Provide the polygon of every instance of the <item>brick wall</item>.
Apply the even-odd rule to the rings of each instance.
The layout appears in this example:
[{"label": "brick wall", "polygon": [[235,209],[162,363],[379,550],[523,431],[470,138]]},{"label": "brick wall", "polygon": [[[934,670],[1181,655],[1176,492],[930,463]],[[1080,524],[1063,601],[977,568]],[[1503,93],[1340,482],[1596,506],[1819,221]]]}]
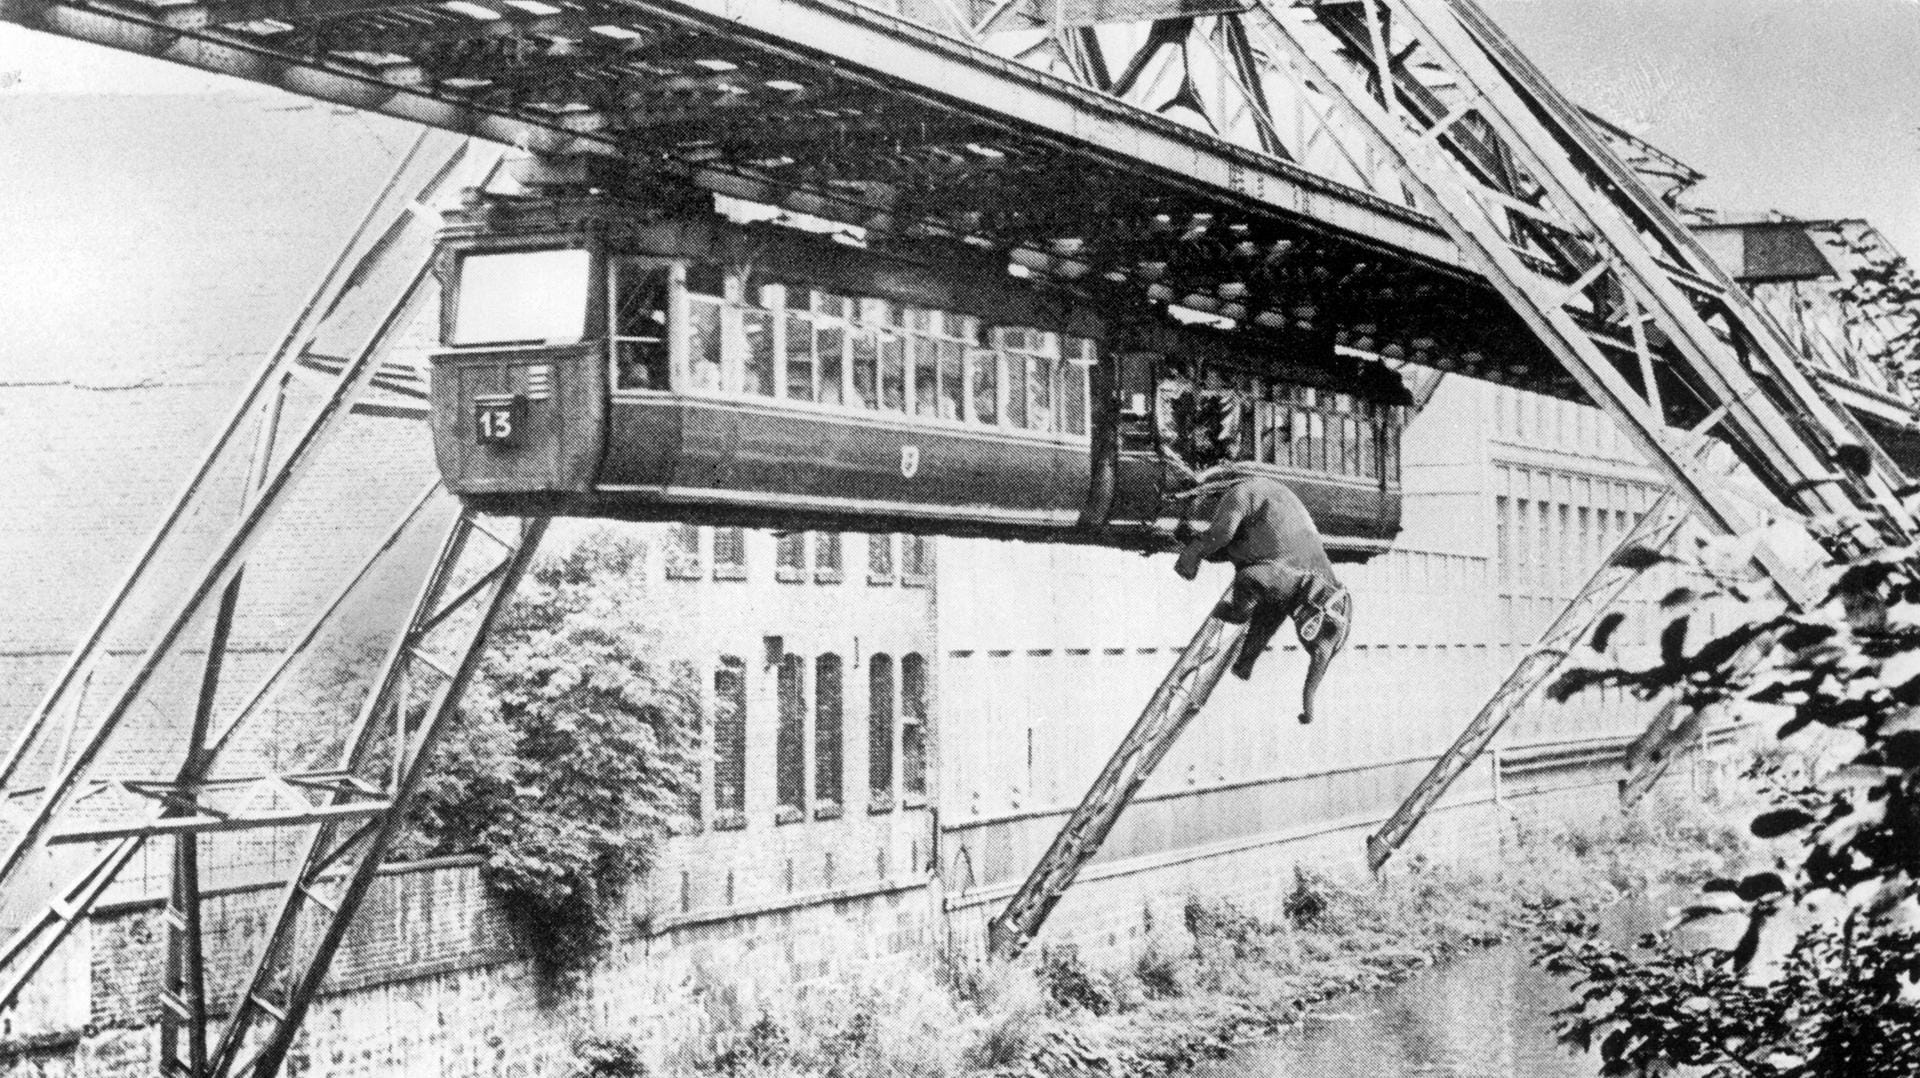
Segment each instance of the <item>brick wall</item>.
[{"label": "brick wall", "polygon": [[[571,1065],[571,1043],[585,1035],[634,1035],[658,1065],[672,1054],[702,1049],[717,1022],[783,1012],[819,983],[880,970],[935,953],[937,936],[933,894],[925,876],[813,894],[724,916],[655,920],[646,889],[635,890],[608,955],[578,981],[561,988],[538,972],[470,862],[391,869],[378,879],[302,1032],[287,1073],[338,1076],[493,1076],[561,1074]],[[151,1074],[159,1029],[154,993],[162,974],[160,910],[149,902],[100,910],[52,965],[37,998],[14,1010],[9,1042],[0,1047],[0,1074],[72,1074],[92,1077]],[[251,959],[277,895],[269,889],[249,889],[208,899],[205,910],[210,983],[235,988]],[[86,986],[85,1007],[45,996],[62,984]],[[230,998],[212,1001],[223,1012]]]}]

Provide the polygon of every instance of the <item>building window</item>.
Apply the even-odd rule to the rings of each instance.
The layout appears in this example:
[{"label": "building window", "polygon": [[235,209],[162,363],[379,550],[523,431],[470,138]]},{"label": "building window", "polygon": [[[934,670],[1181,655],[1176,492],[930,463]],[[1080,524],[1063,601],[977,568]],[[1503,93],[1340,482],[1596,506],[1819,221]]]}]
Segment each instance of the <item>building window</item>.
[{"label": "building window", "polygon": [[708,730],[700,696],[700,677],[697,668],[687,660],[676,660],[670,665],[673,705],[690,718],[690,740],[695,750],[683,811],[686,817],[689,831],[697,832],[704,824],[706,813],[704,804],[706,783],[701,764],[701,756],[707,745]]},{"label": "building window", "polygon": [[669,578],[687,580],[699,579],[703,576],[700,546],[700,528],[691,524],[673,524],[668,527],[664,542],[665,554],[664,561],[666,574]]},{"label": "building window", "polygon": [[714,674],[714,826],[720,829],[737,828],[745,825],[745,792],[747,720],[745,663],[739,657],[724,656]]},{"label": "building window", "polygon": [[1563,502],[1557,506],[1555,559],[1556,567],[1556,594],[1566,597],[1574,586],[1576,573],[1582,568],[1582,560],[1573,529],[1573,520],[1571,507]]},{"label": "building window", "polygon": [[901,538],[901,583],[907,586],[924,586],[929,580],[932,570],[931,540],[924,536],[904,534]]},{"label": "building window", "polygon": [[867,538],[868,556],[868,580],[870,584],[883,585],[892,584],[894,579],[893,538],[892,534],[869,534]]},{"label": "building window", "polygon": [[901,715],[902,787],[909,804],[923,803],[927,793],[927,743],[928,691],[926,661],[920,654],[912,653],[902,657],[900,667],[901,689]]},{"label": "building window", "polygon": [[895,793],[893,768],[894,746],[894,672],[892,658],[885,654],[874,654],[869,661],[869,763],[870,811],[879,812],[890,811],[893,807]]},{"label": "building window", "polygon": [[815,660],[814,751],[814,793],[816,818],[831,818],[840,815],[843,795],[843,664],[839,655],[825,654]]},{"label": "building window", "polygon": [[842,536],[836,532],[815,533],[815,581],[821,583],[839,583],[843,578]]},{"label": "building window", "polygon": [[745,530],[738,527],[720,527],[713,529],[713,577],[720,580],[743,580],[747,578]]},{"label": "building window", "polygon": [[1512,502],[1505,496],[1495,496],[1496,557],[1496,570],[1499,584],[1503,590],[1510,589],[1514,578],[1514,554],[1512,538]]},{"label": "building window", "polygon": [[806,552],[808,532],[788,532],[778,536],[776,540],[776,578],[784,582],[800,582],[806,579]]},{"label": "building window", "polygon": [[789,653],[782,658],[777,674],[778,722],[776,733],[776,822],[789,823],[803,818],[806,792],[805,693],[805,661],[800,655]]},{"label": "building window", "polygon": [[1514,502],[1512,543],[1512,581],[1515,592],[1530,591],[1533,536],[1531,502],[1525,498],[1517,498]]}]

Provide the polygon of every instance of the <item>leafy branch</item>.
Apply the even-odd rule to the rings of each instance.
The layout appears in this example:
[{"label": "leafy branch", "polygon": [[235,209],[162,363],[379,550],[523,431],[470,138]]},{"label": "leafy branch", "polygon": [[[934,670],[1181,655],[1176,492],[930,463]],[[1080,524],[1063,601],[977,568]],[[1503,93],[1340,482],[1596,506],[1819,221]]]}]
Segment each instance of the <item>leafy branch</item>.
[{"label": "leafy branch", "polygon": [[[1773,867],[1737,879],[1713,880],[1681,922],[1730,919],[1739,936],[1731,946],[1684,949],[1651,937],[1632,955],[1600,941],[1592,925],[1575,917],[1542,944],[1537,958],[1546,968],[1571,979],[1581,999],[1561,1013],[1563,1037],[1582,1048],[1597,1044],[1607,1074],[1637,1074],[1672,1065],[1703,1066],[1711,1075],[1765,1078],[1867,1078],[1914,1074],[1920,1043],[1920,804],[1920,550],[1905,546],[1861,556],[1841,568],[1824,603],[1813,611],[1775,613],[1695,566],[1703,583],[1671,593],[1658,661],[1639,669],[1605,665],[1566,672],[1550,691],[1559,700],[1596,685],[1620,685],[1646,698],[1677,692],[1688,705],[1724,704],[1780,718],[1779,739],[1816,738],[1842,761],[1812,774],[1791,774],[1778,754],[1760,768],[1770,805],[1750,822],[1755,836],[1777,842]],[[1705,603],[1740,603],[1744,617],[1692,648]],[[1593,640],[1597,652],[1606,648],[1605,631]]]},{"label": "leafy branch", "polygon": [[1835,297],[1841,302],[1854,343],[1866,346],[1865,360],[1881,367],[1894,380],[1920,391],[1920,276],[1904,257],[1878,241],[1872,230],[1847,230],[1836,225],[1832,227],[1838,242],[1853,258],[1846,270],[1851,279],[1835,290]]}]

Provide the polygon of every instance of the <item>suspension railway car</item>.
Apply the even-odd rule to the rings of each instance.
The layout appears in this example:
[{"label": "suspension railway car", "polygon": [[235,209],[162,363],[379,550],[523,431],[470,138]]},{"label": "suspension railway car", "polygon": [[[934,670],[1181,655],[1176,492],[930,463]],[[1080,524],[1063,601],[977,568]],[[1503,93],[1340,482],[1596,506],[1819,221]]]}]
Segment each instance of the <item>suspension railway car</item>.
[{"label": "suspension railway car", "polygon": [[1386,548],[1399,530],[1399,433],[1408,396],[1399,376],[1378,364],[1334,352],[1330,333],[1265,333],[1184,325],[1161,310],[1139,308],[1125,318],[1059,287],[1022,279],[965,244],[904,254],[854,245],[779,224],[737,222],[710,212],[671,214],[588,197],[472,200],[441,234],[442,349],[433,358],[433,432],[439,464],[452,491],[484,511],[1076,542],[1154,551],[1177,542],[1191,469],[1229,459],[1283,480],[1304,499],[1337,559],[1362,560]]}]

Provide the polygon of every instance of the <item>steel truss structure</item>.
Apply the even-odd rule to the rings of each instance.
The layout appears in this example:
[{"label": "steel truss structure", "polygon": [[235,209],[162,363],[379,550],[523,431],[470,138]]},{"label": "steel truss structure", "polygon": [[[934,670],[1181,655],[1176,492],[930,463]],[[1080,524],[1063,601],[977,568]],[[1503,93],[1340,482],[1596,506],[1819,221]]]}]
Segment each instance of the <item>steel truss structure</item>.
[{"label": "steel truss structure", "polygon": [[1644,562],[1622,562],[1617,555],[1630,549],[1662,550],[1679,534],[1691,515],[1670,490],[1649,508],[1614,551],[1520,659],[1491,696],[1390,817],[1367,840],[1368,865],[1377,872],[1451,786],[1491,744],[1503,726],[1525,706],[1584,641],[1590,640],[1601,620],[1643,575]]},{"label": "steel truss structure", "polygon": [[989,950],[997,958],[1009,960],[1021,952],[1111,832],[1120,815],[1192,719],[1197,716],[1237,654],[1246,626],[1227,623],[1209,614],[1163,679],[1141,714],[1029,876],[989,926]]},{"label": "steel truss structure", "polygon": [[[1470,0],[1367,0],[1296,7],[1260,0],[1241,30],[1270,56],[1284,56],[1322,86],[1339,87],[1333,103],[1372,136],[1456,242],[1479,265],[1536,337],[1667,477],[1680,501],[1644,518],[1629,542],[1665,545],[1691,513],[1711,532],[1731,536],[1753,519],[1688,443],[1718,433],[1776,496],[1808,517],[1831,522],[1830,542],[1859,550],[1910,537],[1913,523],[1898,495],[1905,479],[1852,418],[1813,384],[1781,329],[1712,261],[1663,201],[1648,192],[1575,108],[1559,95]],[[1369,844],[1369,861],[1377,868],[1638,574],[1610,563],[1588,583]],[[1058,881],[1072,879],[1106,834],[1081,822],[1109,818],[1139,784],[1115,781],[1123,759],[1159,757],[1131,736],[994,925],[996,954],[1015,954],[1057,899]],[[1813,565],[1785,558],[1763,543],[1755,560],[1790,604],[1808,608],[1822,595]],[[1156,698],[1134,730],[1178,731]],[[1859,458],[1842,468],[1850,446]]]},{"label": "steel truss structure", "polygon": [[[866,243],[961,244],[1005,256],[1010,267],[1117,303],[1178,304],[1242,324],[1328,331],[1349,349],[1599,404],[1671,481],[1676,499],[1641,525],[1648,544],[1670,534],[1682,510],[1720,534],[1743,526],[1737,499],[1692,450],[1700,435],[1723,440],[1771,493],[1843,547],[1910,537],[1897,468],[1801,369],[1791,343],[1695,243],[1674,212],[1692,173],[1571,107],[1470,0],[526,0],[0,0],[1,19],[427,124],[425,137],[281,343],[129,576],[0,763],[7,816],[0,854],[0,1003],[11,1001],[152,837],[173,837],[162,1065],[180,1075],[273,1075],[281,1065],[497,615],[537,544],[542,525],[462,515],[434,489],[390,508],[391,524],[299,631],[281,632],[257,688],[231,701],[235,633],[253,630],[244,583],[267,532],[356,413],[418,406],[420,374],[382,359],[396,331],[423,301],[435,201],[484,180],[498,157],[455,136],[519,146],[594,185],[670,188],[761,203],[846,223]],[[1209,619],[993,931],[995,952],[1013,955],[1030,939],[1218,680],[1239,638]],[[363,617],[379,658],[358,672],[352,719],[294,768],[264,769],[239,748],[367,591],[376,575],[407,558],[410,606]],[[280,888],[269,940],[237,992],[209,983],[199,919],[206,850],[222,837],[292,826],[307,836]],[[1375,843],[1375,854],[1399,841],[1632,575],[1606,568],[1554,626]],[[1802,563],[1763,550],[1762,565],[1789,601],[1808,605],[1821,594]],[[125,748],[159,736],[169,759],[128,769]]]},{"label": "steel truss structure", "polygon": [[[427,272],[440,204],[492,175],[501,153],[446,133],[428,133],[416,144],[247,391],[177,501],[0,763],[9,817],[0,858],[0,891],[10,935],[0,950],[0,1005],[9,1005],[154,838],[171,839],[158,1065],[164,1074],[275,1073],[476,664],[481,644],[538,543],[542,521],[486,521],[459,509],[434,480],[409,497],[368,498],[362,511],[392,513],[366,551],[317,559],[335,569],[331,594],[313,595],[303,627],[262,630],[273,614],[247,602],[249,574],[288,570],[273,562],[304,537],[275,530],[343,449],[361,469],[384,466],[360,457],[353,425],[421,414],[422,372],[391,358],[391,344],[433,294]],[[211,982],[201,932],[205,849],[221,837],[300,831],[307,835],[247,984],[239,989]],[[261,770],[263,747],[278,739],[300,681],[330,650],[371,641],[382,649],[354,685],[330,684],[332,692],[364,694],[342,730],[333,695],[321,702],[317,743],[298,766]],[[385,612],[379,593],[424,579],[407,611]],[[232,684],[236,664],[257,668],[259,678],[243,693]]]}]

